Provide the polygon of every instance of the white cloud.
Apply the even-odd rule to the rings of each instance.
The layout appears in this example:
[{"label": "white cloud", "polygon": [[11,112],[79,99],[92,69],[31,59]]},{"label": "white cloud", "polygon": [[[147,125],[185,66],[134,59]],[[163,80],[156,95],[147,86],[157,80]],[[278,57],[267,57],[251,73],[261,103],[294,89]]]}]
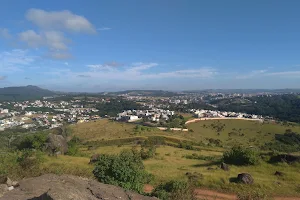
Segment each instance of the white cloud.
[{"label": "white cloud", "polygon": [[134,63],[132,68],[131,66],[128,70],[128,71],[132,72],[136,72],[136,73],[141,71],[149,69],[158,65],[157,63],[144,63],[140,62],[138,63]]},{"label": "white cloud", "polygon": [[35,57],[27,55],[27,51],[16,49],[11,51],[0,52],[0,61],[1,59],[0,66],[0,72],[10,72],[12,73],[16,71],[21,71],[23,66],[28,66],[34,62],[35,61]]},{"label": "white cloud", "polygon": [[269,76],[278,77],[292,77],[290,78],[300,77],[300,71],[287,71],[275,72],[271,72],[267,70],[255,70],[253,71],[252,71],[247,74],[242,74],[235,77],[238,79],[249,79],[257,77],[265,77]]},{"label": "white cloud", "polygon": [[135,63],[130,66],[126,66],[121,68],[112,67],[100,64],[101,65],[86,65],[91,71],[82,72],[77,74],[82,74],[90,76],[92,78],[110,79],[125,80],[139,80],[152,79],[175,78],[210,78],[218,74],[218,73],[215,69],[207,67],[203,67],[196,69],[181,70],[155,73],[148,71],[148,69],[158,66],[158,63]]},{"label": "white cloud", "polygon": [[11,34],[10,34],[8,29],[4,28],[0,28],[0,39],[1,37],[5,39],[10,39],[12,37]]},{"label": "white cloud", "polygon": [[50,50],[67,50],[68,48],[66,44],[69,41],[64,37],[63,33],[56,31],[48,31],[37,33],[33,30],[26,30],[28,31],[21,32],[19,35],[19,39],[30,47],[36,48],[37,47],[46,47]]},{"label": "white cloud", "polygon": [[26,19],[30,21],[42,29],[47,30],[64,30],[72,32],[85,33],[95,33],[96,31],[94,27],[85,17],[78,15],[74,14],[71,12],[67,10],[59,11],[47,11],[40,9],[36,9],[32,8],[34,9],[29,9],[26,14]]},{"label": "white cloud", "polygon": [[174,71],[161,73],[144,75],[145,77],[154,78],[174,78],[178,77],[185,78],[210,78],[217,74],[217,72],[216,70],[212,68],[203,67],[198,69],[182,70]]},{"label": "white cloud", "polygon": [[255,70],[250,72],[246,74],[241,74],[235,77],[238,79],[246,79],[253,78],[258,76],[265,75],[267,72],[267,70],[263,69],[261,70]]},{"label": "white cloud", "polygon": [[280,72],[272,72],[265,75],[271,76],[275,76],[288,77],[300,77],[300,71],[284,71]]},{"label": "white cloud", "polygon": [[67,62],[63,63],[68,66],[70,64]]},{"label": "white cloud", "polygon": [[107,31],[113,29],[108,27],[103,27],[101,28],[97,28],[98,31]]}]

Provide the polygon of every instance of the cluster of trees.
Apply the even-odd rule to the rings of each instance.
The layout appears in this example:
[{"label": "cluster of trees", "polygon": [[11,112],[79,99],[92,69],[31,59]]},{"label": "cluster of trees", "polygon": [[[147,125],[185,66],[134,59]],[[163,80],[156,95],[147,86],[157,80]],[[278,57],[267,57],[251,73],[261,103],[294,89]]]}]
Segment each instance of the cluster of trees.
[{"label": "cluster of trees", "polygon": [[135,102],[117,98],[118,99],[111,99],[111,101],[106,103],[101,103],[96,106],[96,107],[99,111],[99,115],[102,116],[109,115],[107,116],[113,117],[117,116],[117,114],[125,110],[132,110],[143,109],[143,107],[139,104]]},{"label": "cluster of trees", "polygon": [[276,134],[275,137],[275,142],[270,142],[265,144],[262,148],[262,149],[275,151],[274,150],[281,152],[286,152],[288,153],[300,151],[300,134],[295,133],[293,132],[289,129],[287,129],[285,134]]},{"label": "cluster of trees", "polygon": [[262,96],[258,96],[245,98],[249,101],[238,102],[240,101],[235,101],[231,99],[222,100],[218,100],[210,102],[218,106],[219,110],[239,112],[245,112],[245,113],[261,115],[266,116],[270,116],[281,120],[295,122],[300,122],[300,100],[299,95],[290,94],[288,95],[284,95]]}]

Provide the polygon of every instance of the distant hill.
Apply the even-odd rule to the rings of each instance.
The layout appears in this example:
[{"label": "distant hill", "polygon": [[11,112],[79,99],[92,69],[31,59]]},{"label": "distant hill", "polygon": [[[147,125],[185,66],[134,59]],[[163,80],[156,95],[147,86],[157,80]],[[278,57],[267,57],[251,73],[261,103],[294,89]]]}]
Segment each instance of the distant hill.
[{"label": "distant hill", "polygon": [[126,94],[130,96],[145,96],[168,97],[176,96],[180,95],[179,93],[175,92],[166,91],[160,90],[125,90],[127,91],[113,92],[106,93],[109,95],[124,95]]},{"label": "distant hill", "polygon": [[45,89],[40,88],[36,86],[28,85],[29,86],[12,87],[8,87],[0,88],[0,101],[5,101],[24,100],[29,100],[38,99],[47,96],[51,96],[56,94],[55,92]]}]

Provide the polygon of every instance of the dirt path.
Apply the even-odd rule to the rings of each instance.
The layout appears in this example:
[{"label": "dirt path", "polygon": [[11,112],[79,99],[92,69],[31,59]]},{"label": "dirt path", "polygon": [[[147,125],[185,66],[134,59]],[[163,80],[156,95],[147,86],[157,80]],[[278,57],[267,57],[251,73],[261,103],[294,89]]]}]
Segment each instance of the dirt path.
[{"label": "dirt path", "polygon": [[237,198],[238,197],[234,194],[227,194],[214,191],[210,190],[202,189],[196,189],[195,191],[197,199],[210,200],[236,200]]},{"label": "dirt path", "polygon": [[[235,194],[223,193],[212,190],[198,188],[198,189],[195,190],[196,196],[199,200],[237,200],[237,195]],[[272,199],[277,200],[300,200],[300,197],[275,197]],[[148,184],[144,186],[144,191],[147,193],[149,193],[154,189],[152,185],[148,185]]]}]

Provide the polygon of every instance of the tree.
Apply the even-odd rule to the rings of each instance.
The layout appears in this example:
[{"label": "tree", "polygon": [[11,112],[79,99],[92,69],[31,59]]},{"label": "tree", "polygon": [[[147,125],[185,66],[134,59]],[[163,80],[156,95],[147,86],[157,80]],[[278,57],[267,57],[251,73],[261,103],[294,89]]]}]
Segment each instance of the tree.
[{"label": "tree", "polygon": [[146,172],[139,152],[135,150],[124,150],[118,155],[110,155],[104,154],[100,155],[97,162],[94,170],[93,171],[94,176],[101,182],[108,184],[116,185],[124,188],[129,190],[133,190],[142,193],[144,184],[146,183],[149,176]]}]

